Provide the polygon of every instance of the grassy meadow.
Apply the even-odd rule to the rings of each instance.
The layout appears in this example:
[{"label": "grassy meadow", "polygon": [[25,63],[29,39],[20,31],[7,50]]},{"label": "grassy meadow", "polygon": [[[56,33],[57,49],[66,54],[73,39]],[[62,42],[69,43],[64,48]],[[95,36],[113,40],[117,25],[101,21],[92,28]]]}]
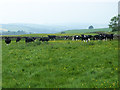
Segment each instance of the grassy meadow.
[{"label": "grassy meadow", "polygon": [[6,45],[3,39],[2,44],[2,87],[5,88],[117,88],[118,86],[118,40],[109,41],[98,41],[82,42],[81,40],[77,41],[67,40],[63,40],[49,41],[48,43],[44,42],[40,42],[37,40],[36,42],[28,43],[26,44],[24,40],[22,40],[18,43],[17,43],[13,40],[10,45]]},{"label": "grassy meadow", "polygon": [[87,33],[92,32],[90,33],[95,32],[111,32],[113,30],[109,28],[99,28],[97,29],[86,29],[74,30],[68,30],[64,32],[66,33],[70,33],[68,34],[77,33]]}]

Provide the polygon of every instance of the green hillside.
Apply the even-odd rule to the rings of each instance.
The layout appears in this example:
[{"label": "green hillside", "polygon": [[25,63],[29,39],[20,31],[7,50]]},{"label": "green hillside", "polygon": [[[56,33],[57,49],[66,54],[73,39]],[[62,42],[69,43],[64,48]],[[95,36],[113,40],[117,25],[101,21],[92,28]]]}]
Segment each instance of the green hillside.
[{"label": "green hillside", "polygon": [[61,31],[66,30],[66,28],[62,26],[55,26],[57,25],[54,26],[50,25],[46,25],[32,24],[21,24],[18,23],[14,24],[0,24],[2,27],[3,32],[4,30],[11,31],[24,31],[28,33],[31,33],[29,32],[34,33],[56,33]]},{"label": "green hillside", "polygon": [[101,28],[99,29],[86,29],[74,30],[68,30],[63,32],[68,33],[70,34],[71,33],[83,33],[96,32],[108,32],[113,31],[111,29],[107,28]]}]

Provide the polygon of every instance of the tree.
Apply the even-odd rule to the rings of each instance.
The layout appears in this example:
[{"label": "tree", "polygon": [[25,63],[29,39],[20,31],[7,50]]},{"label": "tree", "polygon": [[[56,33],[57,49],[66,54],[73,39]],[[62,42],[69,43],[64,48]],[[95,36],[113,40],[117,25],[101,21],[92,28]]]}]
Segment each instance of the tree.
[{"label": "tree", "polygon": [[110,21],[109,28],[113,29],[112,30],[112,32],[120,30],[120,15],[116,16],[114,16]]},{"label": "tree", "polygon": [[61,32],[61,34],[65,34],[65,32]]},{"label": "tree", "polygon": [[91,25],[91,27],[90,25],[88,29],[93,29],[95,28]]}]

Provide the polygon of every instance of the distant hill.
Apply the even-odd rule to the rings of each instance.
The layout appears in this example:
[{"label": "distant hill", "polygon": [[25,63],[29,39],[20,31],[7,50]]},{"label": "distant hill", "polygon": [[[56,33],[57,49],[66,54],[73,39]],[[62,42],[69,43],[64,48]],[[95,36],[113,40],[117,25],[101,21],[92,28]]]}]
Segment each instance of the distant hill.
[{"label": "distant hill", "polygon": [[7,32],[7,30],[10,31],[24,31],[30,33],[28,32],[35,33],[56,33],[61,31],[66,30],[66,27],[60,26],[50,26],[46,25],[32,24],[0,24],[2,27],[2,31],[6,30]]},{"label": "distant hill", "polygon": [[[84,33],[88,32],[103,31],[111,31],[107,28],[99,29],[86,29],[84,28],[88,28],[89,24],[86,24],[82,23],[84,24],[74,23],[68,24],[54,25],[46,25],[34,24],[20,23],[13,23],[9,24],[0,24],[0,31],[4,32],[5,33],[9,31],[15,34],[16,36],[15,32],[20,31],[22,31],[28,34],[33,33],[47,33],[45,34],[50,33],[48,34],[52,33],[50,34],[55,33],[57,33],[65,31],[67,33]],[[98,24],[94,24],[95,28],[104,27],[106,26],[104,25]]]},{"label": "distant hill", "polygon": [[111,29],[107,28],[102,28],[98,29],[82,29],[76,30],[72,30],[62,31],[65,32],[66,34],[77,33],[84,33],[97,32],[108,32],[113,31]]}]

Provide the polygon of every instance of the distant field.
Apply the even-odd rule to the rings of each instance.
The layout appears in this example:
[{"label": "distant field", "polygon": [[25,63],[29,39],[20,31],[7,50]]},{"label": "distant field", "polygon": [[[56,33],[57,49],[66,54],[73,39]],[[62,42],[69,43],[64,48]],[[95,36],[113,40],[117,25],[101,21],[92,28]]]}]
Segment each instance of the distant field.
[{"label": "distant field", "polygon": [[4,41],[2,41],[2,87],[5,88],[117,88],[118,86],[118,42],[117,40],[109,41],[92,41],[87,43],[85,42],[68,40],[64,40],[50,41],[47,43],[42,43],[37,40],[36,42],[26,44],[23,40],[18,43],[17,44],[14,39],[10,45],[6,45]]},{"label": "distant field", "polygon": [[108,28],[102,28],[98,29],[83,29],[77,30],[73,30],[63,31],[66,33],[70,33],[68,34],[75,33],[83,33],[96,32],[111,32],[112,30]]}]

